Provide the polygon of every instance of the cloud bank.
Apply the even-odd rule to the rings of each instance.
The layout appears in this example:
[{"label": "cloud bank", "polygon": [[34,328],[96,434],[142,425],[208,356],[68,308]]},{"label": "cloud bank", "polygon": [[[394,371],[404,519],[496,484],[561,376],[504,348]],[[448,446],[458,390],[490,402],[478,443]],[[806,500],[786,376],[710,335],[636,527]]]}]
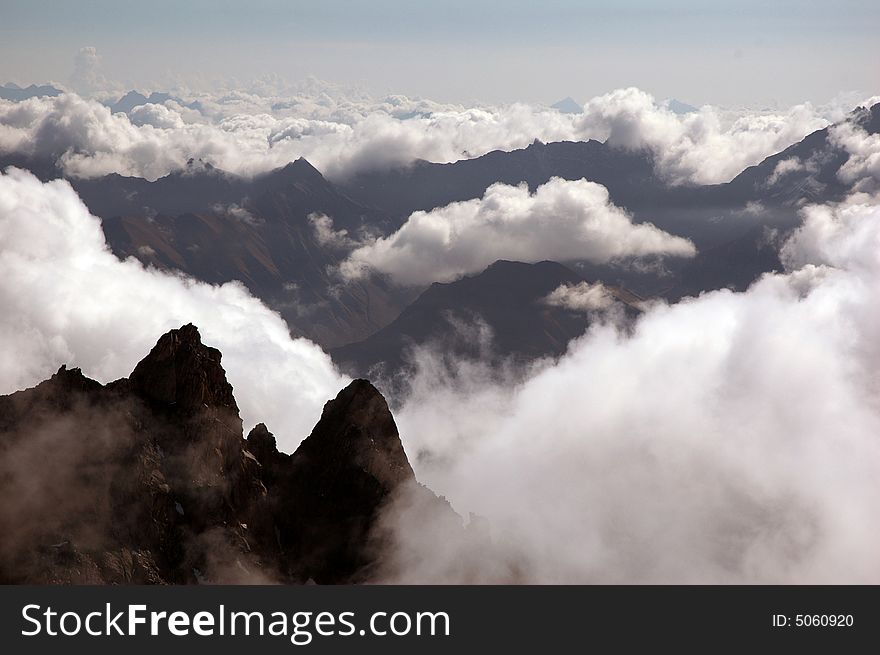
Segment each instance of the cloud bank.
[{"label": "cloud bank", "polygon": [[99,220],[91,215],[67,182],[57,181],[43,184],[28,172],[12,169],[0,174],[0,349],[0,393],[5,394],[35,384],[53,373],[62,364],[81,367],[86,375],[105,382],[127,376],[165,331],[192,321],[200,328],[204,342],[221,350],[224,365],[238,401],[246,429],[261,420],[277,433],[280,447],[291,452],[310,431],[320,415],[322,406],[347,383],[320,348],[305,339],[291,339],[285,322],[236,283],[214,286],[145,267],[133,258],[121,262],[107,249]]},{"label": "cloud bank", "polygon": [[[797,106],[783,112],[729,111],[708,106],[687,114],[676,114],[645,92],[632,88],[614,91],[587,102],[583,114],[565,114],[548,107],[514,104],[503,106],[462,106],[392,95],[381,99],[315,82],[293,88],[267,84],[250,90],[191,95],[186,107],[171,99],[162,104],[143,104],[127,114],[115,114],[95,100],[67,94],[54,98],[33,98],[20,103],[0,102],[0,151],[17,151],[57,158],[68,176],[90,177],[114,172],[153,179],[183,168],[189,158],[203,158],[221,169],[247,176],[266,171],[304,156],[330,177],[343,178],[364,170],[408,164],[418,158],[443,163],[478,156],[496,149],[510,150],[527,146],[536,138],[544,141],[606,139],[615,147],[645,150],[653,157],[659,174],[672,183],[711,183],[724,181],[842,115],[838,107]],[[93,53],[82,52],[81,85],[97,85]]]},{"label": "cloud bank", "polygon": [[491,527],[465,531],[450,530],[448,515],[434,514],[418,495],[404,496],[385,518],[398,535],[398,551],[387,563],[387,579],[394,581],[592,583],[880,583],[880,530],[874,520],[880,495],[880,201],[858,197],[840,206],[815,206],[804,210],[804,222],[782,249],[787,272],[767,275],[742,294],[721,290],[672,306],[652,305],[627,334],[608,324],[596,324],[556,363],[546,363],[525,379],[498,384],[471,365],[446,370],[426,363],[413,383],[413,393],[395,414],[419,479],[451,500],[459,512],[483,515]]},{"label": "cloud bank", "polygon": [[416,285],[450,281],[467,274],[481,271],[494,261],[505,259],[525,262],[585,260],[595,263],[604,263],[618,258],[648,255],[693,256],[696,250],[690,241],[666,233],[649,223],[635,224],[627,213],[611,203],[605,187],[585,180],[573,181],[554,178],[530,194],[527,185],[513,186],[497,183],[489,187],[482,198],[453,203],[430,211],[415,211],[396,233],[375,240],[354,250],[340,268],[344,277],[353,278],[370,269],[386,274],[398,285]]}]

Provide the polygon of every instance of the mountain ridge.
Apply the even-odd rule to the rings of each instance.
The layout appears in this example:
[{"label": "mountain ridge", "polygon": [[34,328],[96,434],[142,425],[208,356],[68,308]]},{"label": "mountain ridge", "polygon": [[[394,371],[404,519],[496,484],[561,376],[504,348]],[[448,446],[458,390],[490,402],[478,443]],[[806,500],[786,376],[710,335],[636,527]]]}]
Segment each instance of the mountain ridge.
[{"label": "mountain ridge", "polygon": [[[331,349],[329,353],[336,363],[353,375],[380,374],[383,378],[400,376],[414,363],[409,359],[414,349],[420,347],[432,349],[449,359],[467,358],[498,364],[511,361],[522,363],[536,359],[562,355],[571,340],[583,335],[594,318],[586,314],[549,304],[546,297],[561,286],[571,286],[586,282],[582,276],[557,262],[545,261],[530,264],[500,259],[481,272],[449,283],[433,283],[392,322],[363,341]],[[608,287],[607,292],[624,317],[631,319],[639,313],[639,298],[624,289]]]},{"label": "mountain ridge", "polygon": [[220,351],[202,344],[197,327],[188,324],[163,335],[148,355],[137,364],[131,376],[103,385],[86,377],[80,369],[61,367],[52,377],[34,387],[0,398],[0,493],[19,501],[1,506],[0,582],[9,583],[115,583],[186,584],[209,582],[343,583],[367,581],[392,537],[379,529],[380,514],[396,493],[417,485],[388,406],[381,394],[367,380],[355,380],[328,402],[311,435],[291,454],[280,453],[266,426],[260,423],[244,438],[235,398],[223,371]]}]

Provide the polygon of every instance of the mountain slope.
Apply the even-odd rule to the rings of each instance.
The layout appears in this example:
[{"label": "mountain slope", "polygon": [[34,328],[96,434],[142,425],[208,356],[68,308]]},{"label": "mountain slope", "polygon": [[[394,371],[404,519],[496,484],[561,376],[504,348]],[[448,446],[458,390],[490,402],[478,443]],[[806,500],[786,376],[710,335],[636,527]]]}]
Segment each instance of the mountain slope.
[{"label": "mountain slope", "polygon": [[[743,171],[726,186],[724,192],[735,197],[747,196],[752,199],[783,204],[796,204],[800,202],[826,202],[842,199],[851,188],[838,177],[839,170],[849,157],[832,138],[830,128],[824,128],[809,135],[799,142]],[[869,134],[880,134],[880,103],[870,108],[858,108],[849,116],[849,121]]]},{"label": "mountain slope", "polygon": [[[584,333],[591,319],[588,315],[548,304],[546,297],[561,285],[576,285],[584,279],[563,265],[548,261],[532,264],[499,260],[479,274],[449,283],[434,283],[411,304],[390,324],[363,341],[331,350],[334,361],[356,374],[366,374],[381,366],[386,373],[395,373],[405,367],[411,350],[417,346],[433,347],[446,358],[478,358],[496,362],[510,358],[521,361],[563,354],[570,340]],[[633,315],[637,312],[638,298],[622,289],[610,289],[615,301],[626,314]],[[491,333],[491,342],[485,339]]]},{"label": "mountain slope", "polygon": [[[598,141],[541,143],[536,141],[528,147],[507,152],[494,151],[480,157],[444,164],[416,161],[410,166],[381,171],[365,172],[340,183],[348,195],[366,204],[381,208],[400,221],[415,210],[427,210],[453,202],[481,197],[489,185],[498,182],[514,185],[525,182],[532,190],[553,177],[574,180],[584,178],[606,186],[613,201],[633,211],[639,216],[648,210],[702,207],[707,210],[723,207],[741,207],[750,201],[782,202],[795,196],[813,199],[796,178],[784,179],[782,187],[768,183],[779,161],[795,156],[804,161],[814,158],[821,167],[819,178],[829,186],[829,191],[838,192],[843,188],[836,175],[847,155],[827,138],[829,129],[816,131],[785,150],[744,171],[729,183],[704,186],[669,186],[655,172],[653,159],[649,151],[620,149]],[[871,134],[880,133],[880,103],[868,109],[858,108],[847,118]]]},{"label": "mountain slope", "polygon": [[591,140],[586,142],[558,142],[547,144],[536,141],[526,148],[510,151],[494,151],[480,157],[445,164],[431,163],[420,160],[407,167],[362,173],[342,183],[342,187],[349,196],[363,203],[380,208],[401,223],[412,211],[427,210],[457,201],[480,197],[491,184],[498,182],[515,185],[525,182],[533,190],[554,176],[572,180],[584,178],[607,186],[618,203],[627,198],[655,195],[664,186],[655,173],[652,159],[647,153],[618,150],[597,141]]},{"label": "mountain slope", "polygon": [[105,237],[119,258],[134,257],[147,264],[168,270],[178,270],[203,281],[219,284],[237,279],[284,317],[295,334],[305,336],[328,348],[360,339],[390,322],[411,297],[411,292],[392,288],[377,278],[368,278],[342,286],[329,271],[345,253],[319,240],[310,217],[313,213],[333,216],[335,227],[355,234],[362,228],[376,229],[384,223],[381,215],[345,197],[305,160],[301,159],[273,172],[251,179],[232,176],[200,162],[192,162],[188,170],[153,181],[115,176],[73,182],[91,212],[103,218]]}]

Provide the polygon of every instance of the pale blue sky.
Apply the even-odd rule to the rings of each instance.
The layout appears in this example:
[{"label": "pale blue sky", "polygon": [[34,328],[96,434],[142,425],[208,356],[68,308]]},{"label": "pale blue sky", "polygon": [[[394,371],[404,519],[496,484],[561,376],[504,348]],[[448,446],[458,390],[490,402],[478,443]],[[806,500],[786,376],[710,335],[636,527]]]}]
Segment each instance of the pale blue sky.
[{"label": "pale blue sky", "polygon": [[264,0],[116,1],[102,0],[61,2],[0,0],[0,80],[13,79],[21,83],[68,79],[76,51],[83,46],[98,47],[107,77],[147,91],[172,79],[251,78],[271,72],[295,79],[309,74],[344,83],[357,83],[376,93],[397,92],[445,100],[552,101],[568,94],[581,100],[616,87],[637,85],[662,97],[674,96],[693,103],[785,105],[806,99],[822,103],[841,91],[880,93],[880,5],[876,0],[840,0],[833,2],[778,0],[724,2],[621,0],[614,2],[551,0],[545,2],[456,0],[442,2],[321,0],[300,1]]}]

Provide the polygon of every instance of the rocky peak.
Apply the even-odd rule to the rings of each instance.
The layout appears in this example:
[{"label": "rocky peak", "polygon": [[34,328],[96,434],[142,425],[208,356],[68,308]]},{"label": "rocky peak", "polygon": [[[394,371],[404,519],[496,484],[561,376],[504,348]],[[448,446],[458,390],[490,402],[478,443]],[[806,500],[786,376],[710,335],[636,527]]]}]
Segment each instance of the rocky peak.
[{"label": "rocky peak", "polygon": [[65,366],[35,388],[0,397],[0,496],[28,498],[30,503],[0,516],[0,532],[9,538],[0,541],[0,582],[196,582],[202,578],[215,582],[290,582],[349,583],[371,579],[388,537],[377,530],[383,511],[400,487],[415,480],[388,406],[379,391],[365,380],[356,380],[325,405],[320,422],[291,456],[278,450],[274,435],[261,423],[244,440],[232,390],[222,369],[220,351],[203,345],[196,326],[187,325],[164,334],[128,378],[104,386]]},{"label": "rocky peak", "polygon": [[221,365],[221,354],[219,350],[203,345],[198,329],[190,323],[178,329],[174,329],[162,336],[147,356],[136,366],[129,379],[133,391],[152,402],[172,407],[179,411],[189,412],[200,411],[204,408],[225,408],[237,414],[238,410],[231,386]]},{"label": "rocky peak", "polygon": [[365,380],[356,380],[325,405],[321,418],[311,433],[291,456],[280,453],[274,448],[274,439],[264,426],[257,426],[248,438],[248,447],[261,464],[261,475],[269,489],[269,501],[276,519],[276,536],[285,570],[291,578],[303,581],[311,579],[321,583],[351,582],[366,579],[373,560],[372,549],[375,545],[371,536],[381,511],[399,486],[415,478],[400,441],[397,429],[386,402],[378,390]]},{"label": "rocky peak", "polygon": [[321,418],[309,437],[298,448],[293,457],[332,463],[331,469],[350,466],[359,469],[377,481],[385,492],[390,491],[403,482],[414,479],[414,474],[404,451],[394,419],[383,396],[368,380],[356,379],[325,405]]},{"label": "rocky peak", "polygon": [[278,454],[276,439],[264,423],[259,423],[252,429],[247,438],[247,450],[256,457],[259,462],[270,461],[272,457]]},{"label": "rocky peak", "polygon": [[65,365],[61,365],[57,372],[50,377],[49,384],[57,390],[88,392],[96,391],[101,388],[101,384],[85,376],[80,368],[69,368]]},{"label": "rocky peak", "polygon": [[304,178],[323,181],[324,179],[320,171],[313,166],[308,160],[303,157],[300,157],[285,166],[284,170],[289,173],[297,175]]}]

